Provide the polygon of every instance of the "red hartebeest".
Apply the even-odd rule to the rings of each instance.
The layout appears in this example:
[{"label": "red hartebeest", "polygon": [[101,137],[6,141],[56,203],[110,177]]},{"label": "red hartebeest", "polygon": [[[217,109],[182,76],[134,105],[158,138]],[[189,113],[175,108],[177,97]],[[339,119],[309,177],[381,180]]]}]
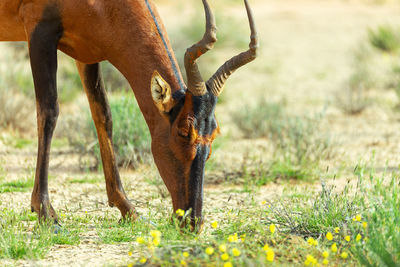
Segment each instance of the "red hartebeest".
[{"label": "red hartebeest", "polygon": [[151,0],[1,0],[0,5],[0,41],[28,41],[29,51],[36,97],[38,135],[38,153],[34,187],[31,200],[31,209],[38,213],[39,217],[51,218],[57,223],[57,215],[50,203],[48,191],[48,171],[50,146],[59,111],[57,98],[56,77],[58,49],[75,59],[89,102],[92,115],[98,135],[106,184],[109,205],[118,207],[123,217],[127,216],[136,217],[134,207],[126,196],[119,175],[114,155],[112,139],[112,119],[100,71],[98,62],[108,60],[123,74],[131,85],[149,128],[152,139],[152,153],[159,171],[172,197],[173,209],[191,210],[192,226],[202,218],[203,184],[205,163],[211,154],[211,145],[219,130],[214,113],[215,105],[227,78],[238,68],[255,59],[258,42],[252,13],[247,0],[244,0],[251,28],[251,41],[249,50],[230,59],[205,83],[201,77],[196,62],[198,58],[212,48],[216,40],[216,31],[215,20],[207,0],[203,0],[206,17],[206,31],[202,40],[187,50],[184,61],[187,74],[187,88],[184,83],[163,25]]}]

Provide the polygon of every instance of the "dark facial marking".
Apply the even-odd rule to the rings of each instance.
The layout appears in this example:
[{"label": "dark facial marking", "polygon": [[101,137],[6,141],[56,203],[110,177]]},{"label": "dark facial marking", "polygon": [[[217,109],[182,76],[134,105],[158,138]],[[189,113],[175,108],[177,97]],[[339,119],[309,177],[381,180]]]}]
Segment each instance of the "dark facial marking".
[{"label": "dark facial marking", "polygon": [[180,113],[184,105],[185,101],[185,92],[181,91],[177,91],[173,96],[174,99],[178,100],[177,104],[172,108],[168,114],[168,117],[171,125],[173,124]]},{"label": "dark facial marking", "polygon": [[200,145],[200,143],[197,147],[197,153],[195,158],[192,164],[190,172],[189,185],[189,195],[190,197],[189,202],[189,206],[193,209],[191,214],[192,218],[201,218],[202,212],[203,195],[204,173],[204,169],[206,160],[210,151],[210,147],[207,145]]},{"label": "dark facial marking", "polygon": [[217,101],[217,97],[208,91],[205,95],[201,96],[193,96],[193,109],[195,120],[195,124],[194,126],[199,136],[211,136],[217,127],[217,123],[215,117],[215,108]]},{"label": "dark facial marking", "polygon": [[213,94],[208,92],[208,93],[202,96],[193,96],[193,105],[194,125],[194,129],[197,133],[198,139],[196,146],[196,155],[191,166],[189,180],[189,204],[192,209],[192,219],[196,218],[201,219],[202,213],[203,194],[204,172],[205,164],[211,152],[211,144],[215,136],[215,132],[219,129],[216,121],[214,112],[217,101],[217,98]]}]

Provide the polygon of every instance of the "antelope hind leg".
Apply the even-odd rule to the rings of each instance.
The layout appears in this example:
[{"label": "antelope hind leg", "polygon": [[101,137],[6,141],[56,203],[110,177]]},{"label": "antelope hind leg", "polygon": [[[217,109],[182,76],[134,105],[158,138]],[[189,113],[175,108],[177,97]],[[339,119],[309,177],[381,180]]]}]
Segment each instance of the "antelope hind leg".
[{"label": "antelope hind leg", "polygon": [[106,185],[106,189],[110,207],[116,206],[120,211],[123,218],[130,217],[134,219],[138,218],[133,206],[126,196],[126,195],[121,182],[115,158],[112,139],[112,121],[111,112],[107,98],[106,92],[101,75],[99,63],[89,65],[76,61],[77,65],[84,88],[87,95],[93,119],[96,127],[100,148]]}]

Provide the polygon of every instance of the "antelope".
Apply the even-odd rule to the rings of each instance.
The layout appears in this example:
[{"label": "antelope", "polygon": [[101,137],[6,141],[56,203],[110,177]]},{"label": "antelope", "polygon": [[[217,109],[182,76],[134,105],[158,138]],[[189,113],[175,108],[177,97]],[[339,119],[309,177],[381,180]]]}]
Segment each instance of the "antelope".
[{"label": "antelope", "polygon": [[116,162],[112,138],[112,118],[98,62],[107,60],[119,70],[129,82],[148,126],[152,139],[151,147],[155,164],[171,196],[174,212],[179,209],[190,212],[190,223],[192,227],[202,223],[203,187],[205,165],[212,152],[211,146],[219,131],[214,111],[220,94],[228,77],[237,69],[255,59],[257,54],[258,41],[254,19],[248,0],[244,0],[251,31],[251,38],[249,49],[225,62],[208,81],[204,81],[198,69],[197,61],[200,56],[213,48],[216,38],[216,25],[214,16],[207,0],[202,0],[206,19],[206,29],[203,38],[187,50],[184,57],[184,64],[187,76],[187,87],[184,82],[164,27],[154,4],[151,0],[4,0],[0,1],[0,41],[28,41],[30,61],[34,83],[37,116],[38,148],[34,187],[31,197],[31,211],[37,213],[39,220],[49,219],[58,224],[57,215],[51,204],[48,189],[48,175],[50,147],[59,112],[56,81],[57,61],[57,49],[75,59],[97,131],[106,185],[109,207],[118,207],[123,218],[138,218],[134,205],[128,199],[122,185]]}]

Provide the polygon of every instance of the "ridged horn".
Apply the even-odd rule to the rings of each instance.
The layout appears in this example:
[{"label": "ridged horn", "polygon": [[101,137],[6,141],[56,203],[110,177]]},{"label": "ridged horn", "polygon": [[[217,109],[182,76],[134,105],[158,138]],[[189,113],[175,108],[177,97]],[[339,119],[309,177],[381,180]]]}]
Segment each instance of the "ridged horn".
[{"label": "ridged horn", "polygon": [[214,44],[217,40],[216,35],[216,25],[214,16],[207,1],[208,0],[202,0],[204,7],[206,18],[206,29],[205,33],[203,37],[199,42],[188,48],[185,54],[184,61],[187,77],[188,90],[195,96],[200,96],[206,94],[207,88],[205,83],[199,71],[197,63],[197,59],[202,55],[213,48]]},{"label": "ridged horn", "polygon": [[232,73],[242,66],[254,60],[257,56],[257,50],[259,45],[258,40],[256,28],[252,11],[249,4],[247,0],[244,1],[246,8],[250,26],[251,32],[251,41],[249,45],[249,50],[238,55],[232,58],[222,65],[212,77],[206,83],[208,87],[215,96],[219,96],[223,90],[226,81]]}]

